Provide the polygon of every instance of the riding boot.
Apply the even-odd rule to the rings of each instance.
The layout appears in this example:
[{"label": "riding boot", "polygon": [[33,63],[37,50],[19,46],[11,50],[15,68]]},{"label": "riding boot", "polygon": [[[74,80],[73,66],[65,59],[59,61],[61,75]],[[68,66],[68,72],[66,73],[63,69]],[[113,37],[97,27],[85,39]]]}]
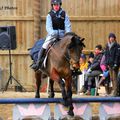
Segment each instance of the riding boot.
[{"label": "riding boot", "polygon": [[37,70],[40,68],[43,62],[45,56],[45,52],[46,50],[47,49],[41,48],[40,52],[38,54],[38,59],[35,65],[34,63],[31,67],[32,69]]}]

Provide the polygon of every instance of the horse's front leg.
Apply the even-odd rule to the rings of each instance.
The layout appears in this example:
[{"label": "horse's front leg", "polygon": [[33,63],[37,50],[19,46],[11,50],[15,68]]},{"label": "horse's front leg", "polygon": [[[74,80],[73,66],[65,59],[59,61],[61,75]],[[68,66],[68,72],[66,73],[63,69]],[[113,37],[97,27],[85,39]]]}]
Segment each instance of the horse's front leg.
[{"label": "horse's front leg", "polygon": [[71,77],[67,78],[65,83],[67,94],[67,104],[69,105],[69,109],[68,113],[70,116],[74,116],[73,108],[74,109],[72,102],[72,77],[70,76]]},{"label": "horse's front leg", "polygon": [[51,98],[54,98],[55,94],[54,93],[54,82],[51,78],[49,81],[50,92],[49,90],[49,96],[47,97]]},{"label": "horse's front leg", "polygon": [[36,89],[35,98],[40,98],[40,94],[39,91],[41,83],[41,74],[43,74],[39,71],[37,71],[35,72],[36,84]]},{"label": "horse's front leg", "polygon": [[59,85],[61,89],[63,101],[62,103],[64,106],[68,106],[67,101],[67,97],[65,87],[65,80],[64,79],[60,79],[59,81]]}]

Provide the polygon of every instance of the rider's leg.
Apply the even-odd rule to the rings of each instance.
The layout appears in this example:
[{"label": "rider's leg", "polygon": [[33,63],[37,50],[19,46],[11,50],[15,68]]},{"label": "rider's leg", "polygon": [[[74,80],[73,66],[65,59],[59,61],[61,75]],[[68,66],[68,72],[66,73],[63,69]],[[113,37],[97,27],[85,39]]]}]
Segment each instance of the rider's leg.
[{"label": "rider's leg", "polygon": [[41,49],[38,54],[38,58],[36,63],[31,66],[32,69],[36,70],[40,69],[38,68],[42,66],[41,65],[45,57],[45,51],[47,48],[47,47],[52,40],[50,40],[54,37],[50,36],[47,36],[45,41]]},{"label": "rider's leg", "polygon": [[41,65],[44,59],[45,55],[45,51],[47,50],[42,47],[38,55],[37,66]]},{"label": "rider's leg", "polygon": [[33,68],[31,69],[38,70],[42,63],[44,59],[45,55],[45,51],[47,50],[42,47],[38,54],[38,58],[36,64],[34,64],[30,67]]}]

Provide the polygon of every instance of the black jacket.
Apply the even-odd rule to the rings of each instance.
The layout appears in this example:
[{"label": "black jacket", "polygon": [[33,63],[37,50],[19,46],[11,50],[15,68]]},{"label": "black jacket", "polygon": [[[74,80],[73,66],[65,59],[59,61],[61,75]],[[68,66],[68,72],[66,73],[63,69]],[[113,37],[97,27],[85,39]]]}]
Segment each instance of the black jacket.
[{"label": "black jacket", "polygon": [[64,25],[65,17],[65,13],[66,15],[65,10],[64,12],[61,8],[59,11],[55,12],[52,10],[48,13],[50,14],[52,21],[53,29],[55,30],[62,29],[60,30],[65,30],[65,23]]},{"label": "black jacket", "polygon": [[120,51],[119,53],[120,49],[119,51],[120,46],[116,41],[111,48],[110,50],[108,44],[106,46],[105,52],[106,64],[110,66],[111,68],[116,64],[118,67],[119,65],[119,61],[120,53],[119,55]]},{"label": "black jacket", "polygon": [[103,54],[104,53],[100,53],[97,55],[95,55],[93,63],[92,63],[90,68],[92,69],[90,70],[100,70],[101,72],[100,64]]}]

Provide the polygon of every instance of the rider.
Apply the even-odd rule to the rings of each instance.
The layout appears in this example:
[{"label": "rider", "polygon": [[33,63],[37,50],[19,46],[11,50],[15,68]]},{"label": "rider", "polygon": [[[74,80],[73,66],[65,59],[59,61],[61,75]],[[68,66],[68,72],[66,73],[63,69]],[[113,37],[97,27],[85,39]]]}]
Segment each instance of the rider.
[{"label": "rider", "polygon": [[70,32],[71,32],[71,24],[68,16],[65,11],[61,8],[62,2],[61,0],[51,0],[51,10],[48,14],[46,20],[46,29],[48,34],[42,47],[39,53],[38,54],[38,59],[36,63],[32,65],[32,67],[34,70],[38,70],[41,65],[43,61],[45,56],[45,52],[49,44],[50,42],[51,44],[51,42],[56,40],[56,38],[61,38],[63,37],[65,33]]}]

